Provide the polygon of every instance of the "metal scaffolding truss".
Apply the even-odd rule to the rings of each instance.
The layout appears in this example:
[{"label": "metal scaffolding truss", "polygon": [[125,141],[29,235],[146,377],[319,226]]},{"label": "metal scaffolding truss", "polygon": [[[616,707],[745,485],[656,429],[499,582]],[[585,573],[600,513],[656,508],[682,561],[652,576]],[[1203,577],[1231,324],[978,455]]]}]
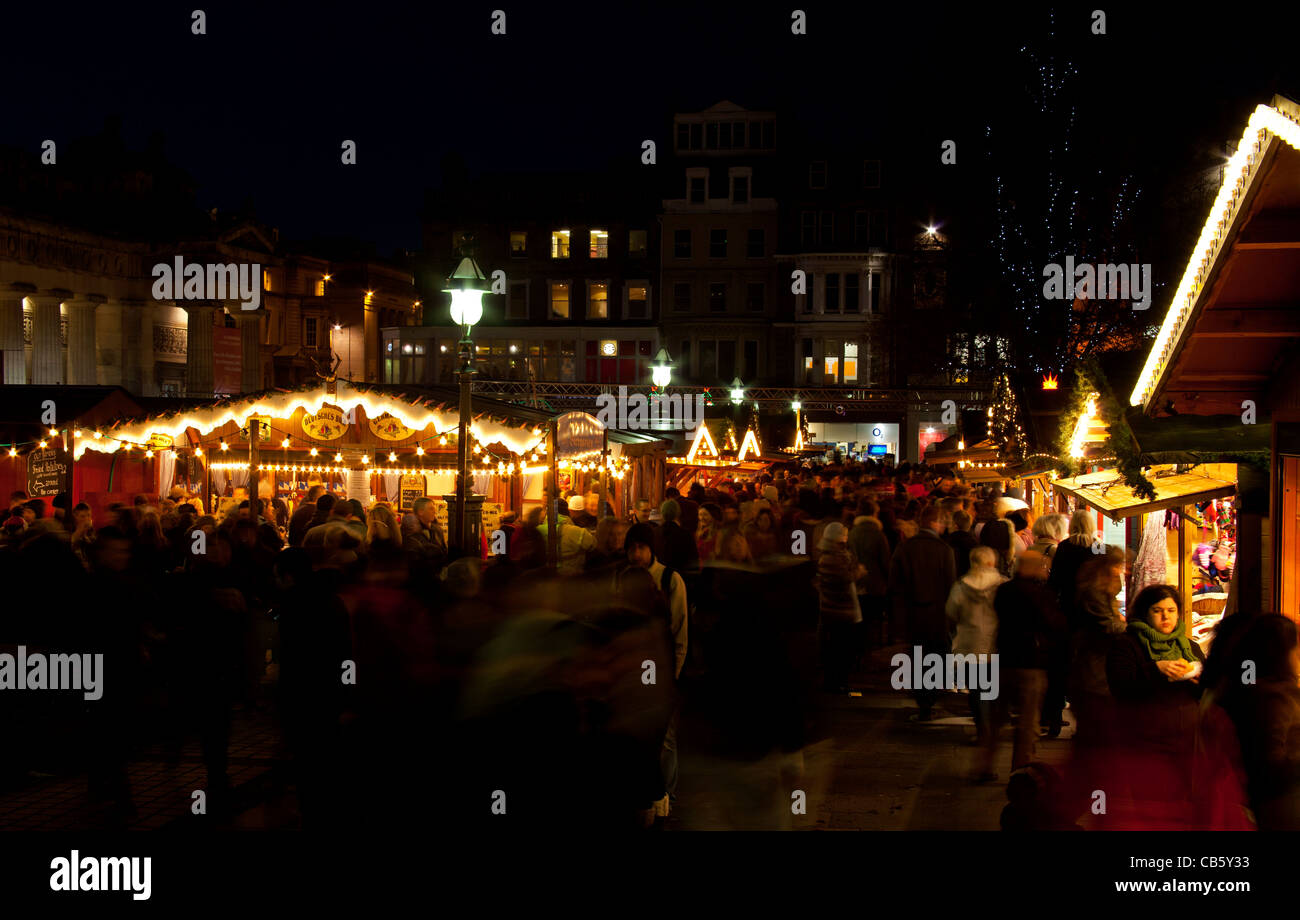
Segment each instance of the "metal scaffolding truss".
[{"label": "metal scaffolding truss", "polygon": [[[990,394],[988,390],[968,386],[888,388],[832,386],[799,387],[754,387],[745,389],[744,402],[771,409],[789,409],[793,400],[799,400],[804,411],[866,409],[892,412],[939,410],[950,399],[958,409],[982,409],[988,405]],[[654,389],[648,384],[626,385],[593,383],[486,380],[474,378],[473,392],[510,401],[567,410],[596,406],[597,398],[603,395],[618,396],[621,389],[628,395],[638,394],[649,396]],[[730,387],[672,386],[666,392],[671,395],[689,396],[704,395],[715,404],[727,405],[731,402]]]}]

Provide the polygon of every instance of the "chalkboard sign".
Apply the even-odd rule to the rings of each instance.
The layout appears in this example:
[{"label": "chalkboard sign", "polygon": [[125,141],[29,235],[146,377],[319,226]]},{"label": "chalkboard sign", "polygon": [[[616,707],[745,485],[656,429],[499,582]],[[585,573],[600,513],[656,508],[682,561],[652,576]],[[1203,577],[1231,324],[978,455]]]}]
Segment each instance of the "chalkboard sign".
[{"label": "chalkboard sign", "polygon": [[53,496],[64,490],[68,469],[66,455],[61,458],[57,449],[35,449],[27,456],[28,484],[28,493],[34,497]]},{"label": "chalkboard sign", "polygon": [[398,508],[402,511],[412,511],[415,500],[425,496],[427,492],[426,478],[423,474],[403,475],[400,480]]}]

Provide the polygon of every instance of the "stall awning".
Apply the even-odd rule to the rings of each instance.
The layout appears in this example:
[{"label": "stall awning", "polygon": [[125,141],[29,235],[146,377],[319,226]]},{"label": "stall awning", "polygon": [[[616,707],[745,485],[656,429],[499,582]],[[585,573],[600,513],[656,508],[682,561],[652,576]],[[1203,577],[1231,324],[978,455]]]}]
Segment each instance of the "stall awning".
[{"label": "stall awning", "polygon": [[1055,490],[1068,493],[1114,520],[1118,520],[1163,509],[1183,506],[1235,494],[1236,483],[1209,477],[1198,472],[1173,473],[1173,467],[1155,467],[1146,475],[1157,491],[1154,500],[1147,500],[1134,495],[1133,490],[1125,484],[1118,470],[1110,469],[1066,479],[1058,479],[1052,484]]}]

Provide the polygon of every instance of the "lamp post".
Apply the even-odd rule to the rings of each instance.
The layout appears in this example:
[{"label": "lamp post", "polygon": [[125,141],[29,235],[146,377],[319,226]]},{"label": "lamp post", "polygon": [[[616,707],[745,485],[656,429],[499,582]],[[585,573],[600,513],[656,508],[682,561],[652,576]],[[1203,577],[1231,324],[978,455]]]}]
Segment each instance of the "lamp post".
[{"label": "lamp post", "polygon": [[672,363],[670,355],[665,348],[660,348],[656,356],[655,363],[651,366],[652,376],[652,381],[657,388],[666,388],[671,382]]},{"label": "lamp post", "polygon": [[459,386],[458,469],[456,483],[456,503],[455,528],[451,543],[467,555],[473,550],[468,544],[466,525],[469,474],[468,469],[470,420],[472,413],[471,384],[475,369],[474,345],[471,339],[472,327],[482,318],[482,297],[490,288],[486,277],[470,255],[470,242],[467,236],[462,242],[460,263],[448,279],[443,291],[451,295],[450,312],[452,320],[463,330],[458,346],[461,367],[458,372]]}]

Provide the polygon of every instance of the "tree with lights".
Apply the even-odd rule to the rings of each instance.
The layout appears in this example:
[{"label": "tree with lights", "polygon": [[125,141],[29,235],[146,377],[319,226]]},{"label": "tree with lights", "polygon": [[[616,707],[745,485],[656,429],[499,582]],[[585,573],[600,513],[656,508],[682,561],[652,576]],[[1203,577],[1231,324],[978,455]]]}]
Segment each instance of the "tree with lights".
[{"label": "tree with lights", "polygon": [[1079,72],[1058,46],[1054,11],[1048,8],[1048,34],[1038,50],[1027,46],[1020,51],[1031,69],[1022,97],[1029,105],[999,107],[1007,121],[985,126],[985,159],[992,196],[991,235],[998,268],[992,297],[1009,308],[996,311],[1005,321],[1002,331],[1022,369],[1058,373],[1090,354],[1141,347],[1151,318],[1124,299],[1048,299],[1044,291],[1045,267],[1064,264],[1070,255],[1078,264],[1131,264],[1139,261],[1133,208],[1142,195],[1133,175],[1113,175],[1097,168],[1096,158],[1079,145],[1095,132],[1079,129],[1077,107]]},{"label": "tree with lights", "polygon": [[1027,448],[1020,405],[1006,373],[999,373],[995,378],[991,405],[989,409],[988,435],[995,442],[1003,458],[1019,460],[1024,458]]}]

